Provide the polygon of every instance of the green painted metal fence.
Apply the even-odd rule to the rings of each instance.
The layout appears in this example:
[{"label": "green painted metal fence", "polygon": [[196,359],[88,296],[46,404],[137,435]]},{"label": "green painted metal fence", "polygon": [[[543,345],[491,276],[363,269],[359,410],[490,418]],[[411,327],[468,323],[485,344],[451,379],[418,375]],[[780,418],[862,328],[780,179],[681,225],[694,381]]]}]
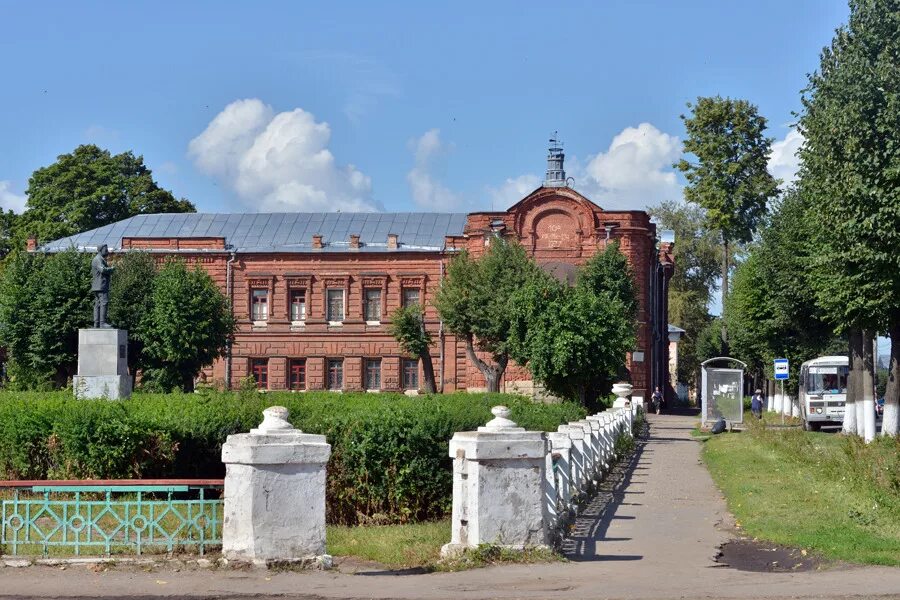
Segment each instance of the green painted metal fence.
[{"label": "green painted metal fence", "polygon": [[149,552],[172,552],[183,549],[203,554],[213,547],[221,546],[223,501],[221,497],[222,480],[113,480],[109,481],[90,481],[0,482],[0,551],[8,555],[77,555],[143,554]]}]

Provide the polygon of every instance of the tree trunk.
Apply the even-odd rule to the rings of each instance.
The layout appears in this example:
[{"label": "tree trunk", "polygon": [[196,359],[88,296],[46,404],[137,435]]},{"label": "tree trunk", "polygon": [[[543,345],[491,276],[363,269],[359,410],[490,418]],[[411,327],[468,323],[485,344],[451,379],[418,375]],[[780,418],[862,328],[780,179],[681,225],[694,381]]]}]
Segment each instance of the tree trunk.
[{"label": "tree trunk", "polygon": [[436,393],[436,382],[432,359],[430,354],[427,350],[420,355],[420,360],[422,361],[424,378],[424,389],[425,393],[432,394]]},{"label": "tree trunk", "polygon": [[[862,429],[862,434],[866,442],[870,442],[875,436],[876,425],[875,420],[874,404],[875,382],[873,377],[874,373],[873,339],[874,333],[867,330],[864,335],[863,357],[864,367],[863,378],[862,402],[857,404],[858,421],[857,426]],[[862,413],[860,418],[860,408]]]},{"label": "tree trunk", "polygon": [[489,392],[498,393],[500,381],[508,362],[508,358],[505,354],[498,362],[497,365],[490,365],[478,357],[474,348],[474,337],[470,334],[466,336],[466,351],[469,359],[479,370],[485,378],[487,390]]},{"label": "tree trunk", "polygon": [[194,376],[190,374],[183,374],[182,377],[182,390],[186,393],[192,393],[194,390]]},{"label": "tree trunk", "polygon": [[897,436],[900,432],[900,323],[896,323],[891,328],[889,333],[891,342],[890,358],[888,368],[888,375],[883,416],[882,435],[887,436]]},{"label": "tree trunk", "polygon": [[856,402],[860,395],[863,372],[863,336],[861,330],[854,328],[849,332],[850,367],[842,432],[846,434],[857,435],[857,430]]},{"label": "tree trunk", "polygon": [[[722,270],[721,299],[722,313],[724,316],[724,307],[729,288],[729,252],[728,241],[723,232],[723,257]],[[721,319],[721,337],[723,345],[727,346],[728,338],[726,326],[724,318]]]}]

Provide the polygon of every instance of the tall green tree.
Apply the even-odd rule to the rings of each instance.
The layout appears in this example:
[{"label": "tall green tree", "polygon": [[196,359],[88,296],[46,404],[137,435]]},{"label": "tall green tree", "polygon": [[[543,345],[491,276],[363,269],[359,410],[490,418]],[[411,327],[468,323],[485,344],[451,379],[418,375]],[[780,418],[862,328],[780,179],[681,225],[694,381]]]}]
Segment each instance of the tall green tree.
[{"label": "tall green tree", "polygon": [[0,278],[0,343],[7,351],[7,372],[12,386],[17,389],[28,389],[36,386],[45,379],[44,374],[37,373],[32,369],[27,355],[31,347],[31,336],[37,316],[33,309],[33,302],[37,294],[39,279],[47,257],[44,255],[13,252],[5,263]]},{"label": "tall green tree", "polygon": [[[722,247],[721,285],[723,305],[728,293],[730,261],[736,247],[749,242],[765,214],[768,201],[778,194],[778,181],[770,175],[767,169],[772,139],[765,136],[766,119],[759,115],[757,107],[748,101],[717,97],[699,97],[695,104],[688,103],[691,116],[681,115],[687,134],[683,151],[695,159],[683,158],[673,165],[684,174],[688,183],[684,190],[685,199],[704,208],[707,228],[719,232]],[[723,320],[722,340],[728,340]]]},{"label": "tall green tree", "polygon": [[94,145],[81,145],[71,153],[60,155],[54,164],[36,170],[28,182],[26,209],[16,222],[16,239],[21,245],[27,236],[34,235],[41,241],[50,241],[109,224],[138,214],[195,212],[195,206],[185,199],[176,199],[171,192],[160,188],[153,179],[151,170],[145,165],[142,156],[136,156],[130,151],[115,155]]},{"label": "tall green tree", "polygon": [[148,366],[144,374],[150,382],[164,390],[180,389],[184,391],[193,391],[194,378],[201,370],[226,352],[227,344],[234,333],[235,321],[227,301],[207,272],[199,268],[189,270],[182,261],[171,260],[159,270],[153,282],[152,302],[145,315],[145,321],[141,326],[140,341],[144,344],[143,355]]},{"label": "tall green tree", "polygon": [[153,286],[156,274],[156,265],[152,256],[145,252],[129,252],[114,258],[116,269],[111,276],[109,298],[109,321],[113,326],[129,331],[128,346],[128,367],[133,379],[138,371],[147,368],[143,353],[144,345],[143,339],[148,335],[144,328],[149,324],[145,317],[148,307],[152,306],[153,294]]},{"label": "tall green tree", "polygon": [[[576,399],[585,405],[597,395],[608,391],[611,381],[624,366],[626,354],[635,344],[634,328],[635,296],[620,298],[616,292],[629,287],[618,285],[623,278],[631,279],[628,271],[619,273],[610,286],[602,284],[604,268],[614,261],[607,257],[600,257],[582,269],[578,280],[583,284],[569,287],[546,275],[539,275],[524,283],[514,295],[512,305],[514,320],[510,342],[511,354],[516,361],[527,366],[534,377],[556,396]],[[619,253],[612,246],[608,251]]]},{"label": "tall green tree", "polygon": [[48,256],[19,253],[8,262],[0,283],[0,341],[7,349],[19,387],[34,387],[46,382],[63,387],[77,371],[78,329],[92,326],[92,304],[90,289],[90,256],[71,250]]},{"label": "tall green tree", "polygon": [[[822,50],[819,68],[810,76],[802,97],[803,107],[798,127],[806,140],[799,153],[801,160],[799,187],[810,198],[817,235],[816,277],[813,281],[817,302],[838,331],[851,333],[851,390],[871,396],[871,377],[862,366],[869,346],[863,339],[875,331],[888,331],[892,341],[891,371],[900,375],[900,257],[900,78],[897,74],[897,58],[900,54],[900,6],[895,0],[850,0],[849,22],[837,30],[830,46]],[[896,377],[888,382],[883,431],[885,435],[898,435],[900,412],[900,391]]]},{"label": "tall green tree", "polygon": [[402,351],[416,357],[422,362],[423,368],[425,393],[435,393],[437,389],[432,359],[430,351],[432,340],[431,336],[424,326],[424,315],[422,307],[418,304],[413,304],[408,306],[397,308],[391,316],[391,323],[389,327],[389,332],[398,342]]},{"label": "tall green tree", "polygon": [[717,279],[720,274],[722,247],[719,233],[706,227],[704,210],[695,204],[676,202],[665,202],[648,210],[657,221],[659,228],[675,231],[674,257],[675,269],[669,283],[668,309],[670,322],[686,331],[678,345],[678,380],[692,386],[696,384],[696,380],[699,369],[696,360],[696,347],[700,334],[712,319],[708,307],[713,294],[717,288]]},{"label": "tall green tree", "polygon": [[[510,300],[514,293],[539,270],[519,243],[494,236],[484,254],[475,260],[465,251],[454,257],[447,270],[447,274],[437,295],[435,304],[447,329],[464,340],[468,358],[479,370],[485,378],[488,391],[498,393],[500,380],[509,362],[509,338],[512,321]],[[490,355],[490,359],[484,359],[477,354],[476,349]]]}]

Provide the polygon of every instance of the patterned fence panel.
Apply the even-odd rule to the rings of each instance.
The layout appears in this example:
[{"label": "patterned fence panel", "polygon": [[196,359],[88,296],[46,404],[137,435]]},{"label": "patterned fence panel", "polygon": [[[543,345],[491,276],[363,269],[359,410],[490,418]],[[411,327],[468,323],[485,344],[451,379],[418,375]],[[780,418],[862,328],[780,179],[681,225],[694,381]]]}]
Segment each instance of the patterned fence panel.
[{"label": "patterned fence panel", "polygon": [[193,550],[202,555],[209,549],[222,544],[222,517],[221,480],[158,480],[151,482],[138,481],[74,482],[0,482],[0,550],[7,555],[81,555],[142,554],[146,552],[173,552],[180,549]]}]

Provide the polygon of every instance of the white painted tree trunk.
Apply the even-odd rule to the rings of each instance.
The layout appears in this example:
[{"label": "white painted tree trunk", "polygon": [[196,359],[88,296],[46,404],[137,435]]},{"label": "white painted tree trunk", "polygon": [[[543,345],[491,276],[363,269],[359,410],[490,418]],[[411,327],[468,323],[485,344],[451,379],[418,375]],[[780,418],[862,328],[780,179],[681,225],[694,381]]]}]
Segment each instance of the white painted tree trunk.
[{"label": "white painted tree trunk", "polygon": [[777,386],[774,395],[774,402],[773,404],[774,408],[774,412],[778,413],[778,414],[782,413],[783,409],[783,397],[780,390],[780,386]]},{"label": "white painted tree trunk", "polygon": [[876,423],[874,408],[874,368],[875,360],[872,341],[873,334],[869,332],[865,332],[864,339],[863,357],[864,369],[862,381],[863,382],[862,397],[862,403],[858,402],[858,406],[861,405],[862,414],[860,418],[858,409],[858,427],[862,425],[862,435],[867,443],[872,441],[875,437]]},{"label": "white painted tree trunk", "polygon": [[864,410],[866,406],[866,399],[865,391],[861,389],[861,397],[858,397],[856,404],[855,402],[856,422],[856,434],[862,437],[865,435],[865,414]]},{"label": "white painted tree trunk", "polygon": [[882,434],[884,436],[897,436],[900,429],[900,407],[896,402],[888,404],[886,399],[883,413]]},{"label": "white painted tree trunk", "polygon": [[891,330],[891,349],[888,370],[888,382],[885,395],[882,429],[882,436],[895,436],[900,435],[900,325],[895,325]]},{"label": "white painted tree trunk", "polygon": [[799,402],[799,398],[796,396],[791,397],[791,416],[795,418],[800,418],[801,414]]},{"label": "white painted tree trunk", "polygon": [[863,337],[861,330],[855,329],[850,332],[849,338],[850,358],[850,368],[842,432],[848,435],[857,435],[857,402],[860,398],[862,384],[861,380],[863,367],[862,365]]}]

